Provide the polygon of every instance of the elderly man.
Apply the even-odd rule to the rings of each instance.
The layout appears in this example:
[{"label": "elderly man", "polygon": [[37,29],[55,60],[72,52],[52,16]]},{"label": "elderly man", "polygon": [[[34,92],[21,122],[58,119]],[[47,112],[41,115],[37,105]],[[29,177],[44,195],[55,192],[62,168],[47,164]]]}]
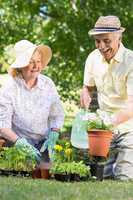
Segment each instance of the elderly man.
[{"label": "elderly man", "polygon": [[101,112],[103,112],[110,116],[110,122],[114,127],[114,136],[112,142],[112,148],[115,148],[116,153],[111,156],[105,167],[104,172],[104,178],[112,177],[116,179],[125,180],[133,179],[133,51],[125,48],[121,42],[122,38],[122,34],[125,29],[121,25],[119,18],[115,16],[101,16],[95,24],[94,28],[89,31],[89,34],[93,36],[95,41],[96,49],[90,53],[86,61],[85,67],[84,78],[84,85],[81,94],[81,106],[88,109],[91,101],[91,93],[95,85],[97,87],[98,97],[98,101]]}]

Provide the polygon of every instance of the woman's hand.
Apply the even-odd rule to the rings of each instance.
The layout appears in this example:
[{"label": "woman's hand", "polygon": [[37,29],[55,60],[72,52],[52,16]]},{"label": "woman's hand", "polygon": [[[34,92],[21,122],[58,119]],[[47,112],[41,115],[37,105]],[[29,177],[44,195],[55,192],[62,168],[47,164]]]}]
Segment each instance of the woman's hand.
[{"label": "woman's hand", "polygon": [[26,147],[28,151],[30,155],[36,156],[35,157],[38,162],[41,160],[41,155],[39,151],[37,150],[39,149],[37,149],[33,146],[24,138],[18,138],[15,143],[14,145],[19,148],[20,148],[20,149],[24,147],[25,149]]},{"label": "woman's hand", "polygon": [[49,153],[50,158],[51,160],[54,153],[54,148],[59,137],[59,133],[56,131],[52,131],[52,129],[49,133],[48,138],[43,144],[40,150],[40,152],[44,152],[47,148]]}]

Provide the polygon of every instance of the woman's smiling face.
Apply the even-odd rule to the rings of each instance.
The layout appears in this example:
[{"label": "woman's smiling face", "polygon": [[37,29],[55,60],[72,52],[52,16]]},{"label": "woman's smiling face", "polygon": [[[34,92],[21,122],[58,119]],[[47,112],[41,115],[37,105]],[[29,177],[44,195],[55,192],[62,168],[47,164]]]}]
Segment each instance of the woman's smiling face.
[{"label": "woman's smiling face", "polygon": [[30,78],[35,79],[37,78],[37,77],[40,73],[43,67],[41,55],[39,52],[39,51],[36,50],[32,56],[30,60],[29,65],[26,67],[22,68],[22,73],[24,78],[27,79],[32,79]]}]

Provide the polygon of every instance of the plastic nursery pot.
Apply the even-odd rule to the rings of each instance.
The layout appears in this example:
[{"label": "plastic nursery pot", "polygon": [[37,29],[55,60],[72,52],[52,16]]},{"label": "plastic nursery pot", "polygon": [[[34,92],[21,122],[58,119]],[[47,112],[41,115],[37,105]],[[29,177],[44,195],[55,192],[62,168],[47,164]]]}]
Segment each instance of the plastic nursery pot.
[{"label": "plastic nursery pot", "polygon": [[51,175],[50,175],[49,171],[51,164],[49,163],[43,163],[43,165],[39,166],[37,166],[35,170],[33,170],[32,174],[32,178],[36,179],[37,178],[45,179],[49,179]]},{"label": "plastic nursery pot", "polygon": [[91,176],[97,177],[96,178],[97,180],[102,181],[103,179],[104,165],[96,163],[94,163],[90,165],[90,170]]},{"label": "plastic nursery pot", "polygon": [[66,182],[70,182],[71,178],[71,175],[69,174],[54,174],[54,178],[59,181]]},{"label": "plastic nursery pot", "polygon": [[81,177],[77,174],[73,174],[69,173],[71,174],[54,174],[54,178],[59,181],[66,182],[72,182],[76,181],[76,182],[80,181],[84,181],[88,180],[88,179],[87,175],[86,177]]},{"label": "plastic nursery pot", "polygon": [[4,170],[0,169],[0,175],[3,176],[12,176],[23,177],[27,177],[31,176],[31,173],[26,171],[22,171],[10,170]]},{"label": "plastic nursery pot", "polygon": [[4,139],[0,139],[0,147],[3,147],[5,144],[5,140]]},{"label": "plastic nursery pot", "polygon": [[107,130],[90,130],[88,131],[89,149],[89,155],[96,156],[101,156],[106,158],[108,154],[111,141],[112,137],[112,132]]}]

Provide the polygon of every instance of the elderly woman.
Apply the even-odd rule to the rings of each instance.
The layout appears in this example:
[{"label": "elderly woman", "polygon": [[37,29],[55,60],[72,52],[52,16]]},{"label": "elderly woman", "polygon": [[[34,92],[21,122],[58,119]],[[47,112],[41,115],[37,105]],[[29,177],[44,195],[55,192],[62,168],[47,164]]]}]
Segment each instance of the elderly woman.
[{"label": "elderly woman", "polygon": [[10,143],[19,146],[25,146],[31,150],[30,152],[35,155],[38,160],[40,153],[40,149],[45,152],[44,157],[48,159],[48,154],[46,148],[54,145],[58,137],[58,133],[63,124],[64,118],[64,112],[55,86],[52,80],[46,76],[40,74],[43,69],[45,69],[50,60],[51,60],[52,54],[50,47],[43,45],[38,46],[26,40],[21,40],[15,44],[16,60],[11,66],[9,72],[11,76],[6,85],[3,86],[0,91],[0,132],[3,138],[7,139]]}]

